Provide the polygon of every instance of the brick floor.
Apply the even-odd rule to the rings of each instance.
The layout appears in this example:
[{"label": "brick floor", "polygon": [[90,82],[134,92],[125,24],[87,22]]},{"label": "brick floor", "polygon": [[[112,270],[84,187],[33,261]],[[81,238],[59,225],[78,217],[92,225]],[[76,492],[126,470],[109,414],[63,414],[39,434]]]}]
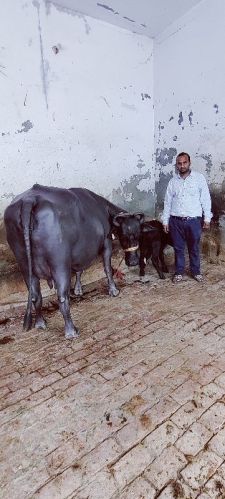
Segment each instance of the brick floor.
[{"label": "brick floor", "polygon": [[225,498],[225,268],[204,264],[205,282],[200,284],[190,279],[176,285],[172,284],[170,278],[160,282],[153,269],[147,283],[137,281],[137,270],[131,271],[125,283],[117,283],[122,290],[117,298],[108,298],[105,280],[88,286],[83,300],[72,302],[72,316],[81,333],[79,340],[69,341],[64,339],[62,317],[54,306],[45,311],[49,330],[21,332],[23,307],[0,313],[0,320],[7,315],[8,321],[3,321],[0,331],[0,497],[6,499],[46,498],[55,499],[154,499]]}]

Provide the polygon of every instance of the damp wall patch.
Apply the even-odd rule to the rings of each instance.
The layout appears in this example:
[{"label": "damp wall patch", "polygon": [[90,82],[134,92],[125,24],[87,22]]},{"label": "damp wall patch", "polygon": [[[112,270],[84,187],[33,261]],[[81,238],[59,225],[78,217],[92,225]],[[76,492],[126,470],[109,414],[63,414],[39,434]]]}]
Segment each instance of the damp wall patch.
[{"label": "damp wall patch", "polygon": [[211,188],[214,201],[218,212],[218,205],[223,205],[223,192],[225,149],[225,94],[223,90],[225,86],[224,57],[225,33],[224,29],[225,3],[221,0],[214,4],[209,0],[205,0],[197,5],[184,16],[173,23],[155,39],[154,48],[154,93],[155,127],[156,175],[156,195],[157,203],[161,206],[166,183],[169,177],[174,171],[174,158],[170,165],[169,160],[170,156],[168,152],[175,146],[176,152],[186,151],[191,155],[192,168],[204,174],[207,181]]},{"label": "damp wall patch", "polygon": [[[154,126],[153,93],[153,41],[149,38],[90,17],[70,9],[63,8],[48,0],[34,0],[30,2],[16,2],[9,0],[4,5],[1,20],[0,72],[1,90],[0,134],[1,150],[0,173],[0,219],[11,198],[29,188],[35,183],[59,187],[86,187],[110,199],[121,183],[149,170],[152,179],[144,178],[136,192],[143,206],[147,206],[146,181],[150,194],[154,189]],[[108,3],[102,2],[103,7],[97,7],[101,12]],[[11,33],[16,33],[16,40]]]}]

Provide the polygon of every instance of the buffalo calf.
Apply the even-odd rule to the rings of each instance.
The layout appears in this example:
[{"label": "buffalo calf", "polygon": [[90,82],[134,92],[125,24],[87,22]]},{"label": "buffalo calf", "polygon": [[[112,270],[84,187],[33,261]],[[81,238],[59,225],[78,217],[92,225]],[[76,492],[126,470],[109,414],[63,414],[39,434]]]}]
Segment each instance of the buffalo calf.
[{"label": "buffalo calf", "polygon": [[161,222],[156,220],[151,220],[143,223],[141,228],[140,245],[140,258],[139,262],[140,272],[140,276],[145,276],[145,268],[147,260],[151,257],[152,263],[156,269],[160,278],[165,279],[164,271],[166,274],[168,271],[164,258],[164,248],[168,245],[172,245],[172,241],[170,235],[164,232],[163,226]]}]

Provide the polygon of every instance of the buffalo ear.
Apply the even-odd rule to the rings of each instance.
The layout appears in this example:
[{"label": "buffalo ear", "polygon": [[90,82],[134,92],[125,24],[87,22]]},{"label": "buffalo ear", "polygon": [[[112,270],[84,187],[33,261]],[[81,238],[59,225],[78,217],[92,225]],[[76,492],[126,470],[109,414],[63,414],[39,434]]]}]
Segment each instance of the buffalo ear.
[{"label": "buffalo ear", "polygon": [[145,233],[149,232],[153,232],[158,230],[158,228],[150,225],[148,224],[150,223],[146,222],[142,225],[141,230],[141,231]]},{"label": "buffalo ear", "polygon": [[125,216],[129,216],[128,215],[127,213],[120,212],[122,213],[120,213],[115,216],[114,216],[113,220],[113,224],[115,227],[119,227],[121,224]]},{"label": "buffalo ear", "polygon": [[120,221],[119,223],[118,217],[114,217],[113,222],[113,226],[115,227],[119,227],[120,225]]},{"label": "buffalo ear", "polygon": [[141,230],[141,231],[145,233],[153,231],[153,227],[150,227],[146,225],[142,225]]},{"label": "buffalo ear", "polygon": [[143,231],[144,233],[149,232],[149,227],[145,225],[142,225],[141,229],[142,233]]},{"label": "buffalo ear", "polygon": [[134,215],[136,219],[141,223],[139,224],[143,224],[145,219],[145,215],[142,213],[135,213]]}]

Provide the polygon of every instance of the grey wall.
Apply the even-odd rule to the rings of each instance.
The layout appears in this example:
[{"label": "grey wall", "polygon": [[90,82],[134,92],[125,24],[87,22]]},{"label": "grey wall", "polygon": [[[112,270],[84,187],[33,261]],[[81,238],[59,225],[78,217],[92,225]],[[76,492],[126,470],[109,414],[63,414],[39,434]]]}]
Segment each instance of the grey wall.
[{"label": "grey wall", "polygon": [[16,195],[31,187],[35,182],[63,187],[80,186],[89,188],[130,209],[154,210],[154,127],[153,104],[153,41],[149,38],[71,11],[57,7],[42,0],[27,2],[8,0],[1,4],[0,30],[1,34],[0,57],[0,82],[1,86],[0,141],[1,147],[0,170],[0,219],[5,208]]},{"label": "grey wall", "polygon": [[176,154],[183,150],[190,153],[192,160],[192,167],[204,173],[212,191],[214,211],[221,212],[225,209],[225,94],[225,74],[224,57],[225,35],[224,23],[225,15],[225,5],[224,0],[204,0],[175,23],[155,40],[154,49],[155,125],[156,175],[156,184],[157,206],[161,211],[166,185],[174,171],[174,167]]}]

